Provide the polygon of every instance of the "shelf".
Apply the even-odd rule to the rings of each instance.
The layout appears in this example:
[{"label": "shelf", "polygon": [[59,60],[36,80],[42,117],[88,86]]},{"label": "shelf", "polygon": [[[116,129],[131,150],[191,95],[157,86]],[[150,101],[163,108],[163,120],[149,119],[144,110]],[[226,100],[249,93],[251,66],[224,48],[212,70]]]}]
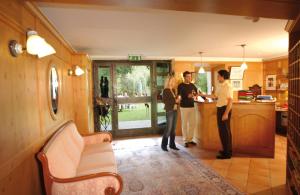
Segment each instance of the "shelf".
[{"label": "shelf", "polygon": [[288,171],[290,172],[292,183],[293,183],[298,194],[300,193],[300,191],[299,186],[298,186],[295,178],[293,173],[288,166]]},{"label": "shelf", "polygon": [[298,106],[300,95],[300,79],[299,81],[300,73],[300,54],[299,56],[300,48],[300,36],[295,37],[297,42],[291,44],[289,51],[289,66],[288,64],[289,72],[288,80],[289,84],[289,114],[288,123],[289,121],[288,130],[288,135],[287,137],[288,141],[287,158],[288,156],[287,171],[287,182],[289,189],[293,189],[298,195],[300,192],[300,172],[299,168],[300,158],[300,152],[296,146],[298,146],[298,142],[300,138],[300,133],[297,127],[298,127],[299,123],[298,118],[300,115],[299,104]]},{"label": "shelf", "polygon": [[266,90],[264,91],[273,92],[287,92],[289,90],[285,90],[277,89],[275,90]]},{"label": "shelf", "polygon": [[297,146],[296,148],[293,142],[293,139],[291,139],[290,135],[287,135],[287,137],[291,146],[292,146],[295,151],[297,156],[298,156],[298,157],[300,161],[300,156],[298,151],[297,148]]}]

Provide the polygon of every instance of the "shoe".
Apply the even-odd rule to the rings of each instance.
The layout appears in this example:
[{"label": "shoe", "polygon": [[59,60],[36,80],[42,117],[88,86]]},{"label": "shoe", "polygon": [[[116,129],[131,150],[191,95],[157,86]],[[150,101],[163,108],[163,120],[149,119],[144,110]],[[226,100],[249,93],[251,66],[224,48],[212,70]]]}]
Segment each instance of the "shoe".
[{"label": "shoe", "polygon": [[181,150],[175,146],[170,147],[172,146],[168,147],[174,150]]},{"label": "shoe", "polygon": [[[225,155],[223,150],[220,150],[219,153],[221,155]],[[229,156],[232,156],[232,152],[229,152]]]},{"label": "shoe", "polygon": [[184,147],[188,147],[188,143],[186,143],[185,142]]},{"label": "shoe", "polygon": [[198,144],[192,141],[188,143],[192,145],[196,145]]},{"label": "shoe", "polygon": [[231,155],[217,155],[216,158],[219,159],[230,159],[231,157]]},{"label": "shoe", "polygon": [[165,147],[161,147],[162,150],[168,152],[168,149]]}]

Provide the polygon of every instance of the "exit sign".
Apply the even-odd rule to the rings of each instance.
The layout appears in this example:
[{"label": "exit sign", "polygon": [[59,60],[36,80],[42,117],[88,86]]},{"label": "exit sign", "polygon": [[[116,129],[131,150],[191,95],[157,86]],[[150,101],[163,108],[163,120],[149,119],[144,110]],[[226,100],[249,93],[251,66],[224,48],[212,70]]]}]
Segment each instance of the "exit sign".
[{"label": "exit sign", "polygon": [[130,61],[141,61],[142,60],[142,56],[140,55],[128,55],[129,62]]}]

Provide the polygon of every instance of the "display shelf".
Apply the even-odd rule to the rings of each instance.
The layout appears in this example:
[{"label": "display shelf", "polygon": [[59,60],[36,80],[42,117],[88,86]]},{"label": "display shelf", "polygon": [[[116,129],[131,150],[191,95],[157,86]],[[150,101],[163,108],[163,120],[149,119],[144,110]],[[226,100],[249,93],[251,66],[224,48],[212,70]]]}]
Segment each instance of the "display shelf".
[{"label": "display shelf", "polygon": [[290,191],[294,194],[300,194],[300,59],[300,36],[298,42],[293,45],[291,45],[289,53],[289,64],[288,69],[289,75],[288,73],[289,99],[288,128],[287,145],[288,143],[287,154],[287,183]]}]

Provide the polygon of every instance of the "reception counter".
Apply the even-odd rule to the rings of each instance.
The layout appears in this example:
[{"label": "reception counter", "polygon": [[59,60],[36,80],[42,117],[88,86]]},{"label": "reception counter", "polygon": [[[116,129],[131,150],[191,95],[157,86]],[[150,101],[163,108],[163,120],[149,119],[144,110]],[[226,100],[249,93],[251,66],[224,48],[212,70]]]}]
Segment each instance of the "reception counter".
[{"label": "reception counter", "polygon": [[[267,157],[274,157],[275,143],[275,103],[246,103],[234,102],[232,108],[231,127],[232,135],[233,153],[250,154]],[[205,149],[215,150],[217,151],[221,149],[221,147],[217,125],[216,108],[216,103],[212,102],[208,103],[195,103],[197,111],[197,131],[195,135],[199,144]]]}]

